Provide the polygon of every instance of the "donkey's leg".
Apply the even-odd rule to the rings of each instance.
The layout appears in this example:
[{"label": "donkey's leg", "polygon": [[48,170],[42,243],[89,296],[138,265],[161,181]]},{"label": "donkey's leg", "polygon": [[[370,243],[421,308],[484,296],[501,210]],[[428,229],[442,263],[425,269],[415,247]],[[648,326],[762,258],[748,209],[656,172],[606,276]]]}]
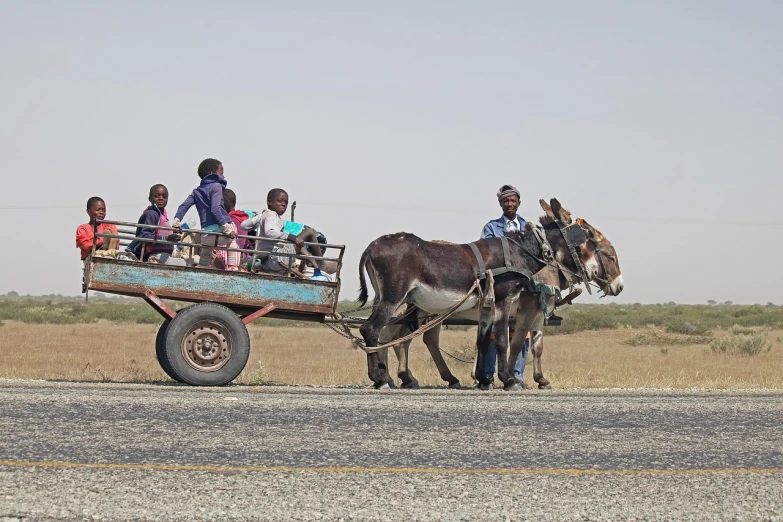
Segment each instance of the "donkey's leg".
[{"label": "donkey's leg", "polygon": [[423,340],[428,349],[433,360],[439,372],[441,378],[449,384],[449,388],[457,389],[461,387],[460,382],[451,372],[441,353],[439,345],[439,341],[440,325],[424,333]]},{"label": "donkey's leg", "polygon": [[388,372],[389,365],[388,361],[389,357],[389,352],[388,348],[378,352],[378,358],[379,368],[386,368],[386,385],[391,388],[396,388],[396,385],[394,381],[391,377]]},{"label": "donkey's leg", "polygon": [[494,308],[481,308],[477,331],[477,339],[476,344],[477,350],[476,363],[477,373],[475,377],[478,382],[478,389],[487,390],[491,388],[491,382],[485,371],[483,371],[488,348],[492,341],[491,337],[494,320]]},{"label": "donkey's leg", "polygon": [[[381,331],[386,324],[392,317],[394,312],[400,303],[398,302],[380,301],[376,305],[372,313],[368,319],[360,328],[360,332],[365,342],[366,347],[370,348],[378,346],[378,341]],[[388,387],[391,380],[388,373],[388,364],[381,359],[377,352],[367,354],[368,370],[368,376],[373,381],[375,388]]]},{"label": "donkey's leg", "polygon": [[[495,344],[497,351],[497,363],[498,377],[505,387],[512,386],[517,383],[513,379],[513,366],[514,359],[508,360],[509,333],[508,328],[510,311],[512,302],[512,298],[506,298],[501,301],[496,301],[495,306],[496,310],[493,330],[495,334]],[[509,364],[512,369],[509,372]]]},{"label": "donkey's leg", "polygon": [[527,294],[523,293],[520,297],[515,326],[516,334],[511,343],[509,352],[508,371],[512,376],[513,384],[506,389],[517,388],[518,384],[523,382],[523,375],[515,375],[516,364],[524,347],[527,334],[536,317],[538,310],[537,305],[530,300]]},{"label": "donkey's leg", "polygon": [[413,377],[409,367],[409,348],[412,341],[408,340],[403,343],[393,346],[398,360],[398,371],[397,375],[402,383],[402,388],[413,389],[419,389],[419,382]]},{"label": "donkey's leg", "polygon": [[[398,368],[397,375],[401,382],[403,388],[418,388],[418,383],[411,373],[409,368],[408,357],[409,346],[411,341],[407,341],[404,343],[398,344],[393,346],[398,362]],[[407,323],[388,325],[383,329],[379,338],[379,344],[385,344],[400,338],[408,334],[412,331]]]},{"label": "donkey's leg", "polygon": [[[531,327],[531,343],[530,350],[534,358],[534,380],[537,382],[539,389],[551,389],[550,382],[543,376],[541,358],[543,351],[543,330],[544,316],[543,312],[540,308]],[[547,306],[554,306],[554,298]]]}]

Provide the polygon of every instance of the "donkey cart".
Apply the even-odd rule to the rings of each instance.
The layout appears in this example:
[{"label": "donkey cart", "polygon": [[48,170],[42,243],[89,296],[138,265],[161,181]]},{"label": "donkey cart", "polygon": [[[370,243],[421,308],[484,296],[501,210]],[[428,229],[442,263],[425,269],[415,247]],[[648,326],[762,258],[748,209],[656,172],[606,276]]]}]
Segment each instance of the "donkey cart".
[{"label": "donkey cart", "polygon": [[[356,342],[357,338],[350,332],[350,327],[357,327],[365,321],[364,317],[343,316],[336,312],[341,283],[340,274],[345,247],[341,245],[319,244],[325,251],[323,261],[330,262],[337,268],[331,278],[306,278],[294,267],[280,274],[252,270],[257,261],[272,252],[260,250],[251,242],[254,248],[225,248],[245,255],[249,271],[234,271],[199,268],[182,262],[183,266],[142,262],[120,250],[95,250],[85,261],[83,290],[87,296],[90,290],[142,298],[164,318],[155,340],[156,358],[166,374],[176,381],[196,386],[218,386],[228,384],[239,376],[249,359],[250,341],[246,326],[260,317],[325,323],[338,333]],[[115,247],[123,247],[134,241],[150,244],[170,244],[175,248],[198,253],[198,246],[184,237],[181,241],[136,238],[134,228],[118,228],[117,234],[95,232],[95,237],[102,237],[105,243],[115,240]],[[477,325],[475,320],[451,317],[445,313],[437,321],[444,325]],[[277,252],[276,255],[290,257],[292,267],[312,259],[310,256]],[[193,303],[189,306],[175,310],[164,299]],[[137,227],[136,223],[105,220],[118,227]],[[416,337],[435,324],[430,323],[407,337]],[[192,237],[211,232],[191,230],[186,233]],[[153,227],[148,228],[172,231],[171,227]],[[258,239],[253,236],[238,236],[252,240]],[[398,338],[392,345],[405,341]]]},{"label": "donkey cart", "polygon": [[[166,374],[176,381],[197,386],[220,386],[231,382],[243,371],[249,357],[250,341],[246,326],[262,316],[301,321],[323,322],[336,311],[340,286],[339,272],[345,247],[341,245],[320,244],[335,255],[323,258],[338,268],[332,278],[303,278],[295,267],[281,273],[256,272],[252,268],[258,260],[271,253],[263,250],[231,248],[226,249],[246,256],[249,271],[233,271],[202,268],[181,262],[182,266],[142,262],[120,250],[94,250],[84,263],[84,292],[91,290],[142,298],[154,308],[164,319],[158,331],[155,344],[157,360]],[[198,251],[198,247],[191,242],[136,238],[134,229],[118,228],[117,234],[95,232],[96,237],[104,237],[104,244],[116,239],[122,247],[135,240],[143,243],[170,244],[175,248]],[[195,303],[177,311],[167,304],[164,299]],[[277,253],[292,259],[291,266],[312,258],[304,255]],[[120,227],[137,227],[136,223],[108,221],[102,222]],[[187,235],[210,234],[206,231],[190,230]],[[148,227],[172,231],[170,227]],[[238,236],[252,240],[258,239],[251,236]]]}]

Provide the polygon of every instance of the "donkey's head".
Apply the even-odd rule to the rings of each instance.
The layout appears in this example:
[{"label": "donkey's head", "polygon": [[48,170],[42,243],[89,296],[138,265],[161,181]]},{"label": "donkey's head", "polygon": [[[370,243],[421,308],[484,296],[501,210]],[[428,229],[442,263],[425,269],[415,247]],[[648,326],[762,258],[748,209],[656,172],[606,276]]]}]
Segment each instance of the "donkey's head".
[{"label": "donkey's head", "polygon": [[[574,268],[577,273],[582,270],[587,278],[586,285],[591,281],[596,283],[605,295],[616,296],[623,290],[624,286],[623,280],[616,251],[610,241],[598,230],[582,219],[577,219],[576,223],[581,229],[584,234],[584,240],[579,237],[571,243],[574,247],[582,267],[576,266],[569,249],[569,240],[561,233],[557,241],[551,242],[558,262],[570,268]],[[546,214],[541,219],[541,223],[545,225],[559,222],[566,227],[574,224],[571,214],[561,205],[557,199],[553,198],[548,205],[543,199],[539,201]],[[572,238],[579,234],[568,234]]]}]

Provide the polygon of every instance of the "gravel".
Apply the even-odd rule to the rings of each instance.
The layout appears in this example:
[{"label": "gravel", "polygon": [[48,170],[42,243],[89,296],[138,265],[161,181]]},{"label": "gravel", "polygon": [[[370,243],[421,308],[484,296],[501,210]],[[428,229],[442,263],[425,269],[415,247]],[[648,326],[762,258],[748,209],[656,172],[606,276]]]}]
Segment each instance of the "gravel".
[{"label": "gravel", "polygon": [[779,520],[783,507],[783,397],[782,391],[576,390],[511,393],[439,390],[381,392],[355,389],[275,387],[232,387],[209,389],[191,387],[0,381],[0,520],[609,520]]}]

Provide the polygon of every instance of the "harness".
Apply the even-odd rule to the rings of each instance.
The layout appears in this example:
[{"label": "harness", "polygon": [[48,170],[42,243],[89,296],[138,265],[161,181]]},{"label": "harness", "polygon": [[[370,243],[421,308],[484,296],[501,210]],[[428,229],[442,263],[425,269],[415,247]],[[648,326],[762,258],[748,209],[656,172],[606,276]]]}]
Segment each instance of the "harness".
[{"label": "harness", "polygon": [[[605,286],[609,284],[609,281],[607,277],[608,272],[604,263],[604,258],[608,255],[601,250],[599,241],[593,238],[587,238],[580,226],[585,222],[579,217],[574,224],[566,228],[579,227],[583,238],[578,244],[587,240],[594,244],[597,260],[603,277],[599,277],[597,273],[591,278],[596,280]],[[583,280],[588,291],[588,293],[591,293],[590,286],[590,278],[588,278],[585,268],[578,256],[575,256],[574,259],[582,273]],[[564,237],[569,245],[573,256],[575,253],[569,242],[569,238],[564,235]],[[561,225],[558,220],[558,225]]]},{"label": "harness", "polygon": [[516,273],[524,276],[527,280],[525,289],[529,292],[538,294],[540,307],[544,312],[546,318],[555,310],[548,310],[548,296],[554,296],[557,302],[561,299],[561,292],[559,287],[545,283],[539,280],[538,276],[528,269],[514,265],[510,250],[509,242],[513,242],[533,258],[547,266],[553,266],[556,261],[551,246],[542,230],[534,227],[533,232],[542,250],[541,258],[526,249],[518,242],[505,236],[500,236],[505,266],[488,270],[476,243],[468,243],[478,263],[478,269],[476,275],[477,281],[486,280],[484,297],[482,301],[482,306],[491,306],[494,301],[494,277],[507,273]]},{"label": "harness", "polygon": [[514,265],[510,255],[509,239],[502,235],[501,240],[503,251],[504,263],[504,267],[501,267],[488,270],[479,249],[475,243],[468,243],[478,263],[478,270],[475,277],[480,280],[486,279],[489,274],[492,278],[509,272],[521,274],[528,279],[532,278],[534,274],[529,270],[523,267],[518,267]]},{"label": "harness", "polygon": [[[468,243],[477,261],[478,267],[476,278],[480,281],[487,279],[485,306],[494,299],[494,293],[491,287],[494,283],[494,276],[510,272],[518,273],[527,278],[526,291],[538,294],[540,306],[547,318],[553,310],[548,310],[548,296],[554,296],[557,303],[562,299],[560,287],[541,282],[537,275],[522,267],[514,266],[510,253],[509,241],[514,242],[528,254],[546,265],[556,267],[564,276],[571,286],[583,282],[591,295],[590,279],[585,266],[578,255],[576,247],[588,241],[587,237],[582,227],[583,220],[577,219],[574,224],[568,225],[559,220],[554,221],[565,241],[574,263],[577,268],[575,272],[567,268],[555,258],[551,246],[542,230],[537,227],[532,229],[542,251],[542,259],[530,252],[517,242],[505,236],[500,237],[503,250],[504,263],[503,267],[488,270],[476,243]],[[601,250],[597,241],[592,239],[588,239],[595,245],[599,264],[604,277],[607,273],[603,258],[604,254]],[[608,285],[608,281],[595,275],[594,279]]]},{"label": "harness", "polygon": [[[559,219],[554,222],[560,231],[565,241],[571,255],[574,263],[577,268],[577,272],[575,273],[558,263],[558,267],[564,274],[571,284],[576,283],[584,282],[589,294],[592,293],[589,282],[590,278],[587,273],[586,268],[582,262],[576,250],[576,246],[587,242],[587,237],[581,226],[581,220],[578,219],[576,223],[571,225],[566,225]],[[576,281],[569,277],[569,273],[576,276]]]}]

